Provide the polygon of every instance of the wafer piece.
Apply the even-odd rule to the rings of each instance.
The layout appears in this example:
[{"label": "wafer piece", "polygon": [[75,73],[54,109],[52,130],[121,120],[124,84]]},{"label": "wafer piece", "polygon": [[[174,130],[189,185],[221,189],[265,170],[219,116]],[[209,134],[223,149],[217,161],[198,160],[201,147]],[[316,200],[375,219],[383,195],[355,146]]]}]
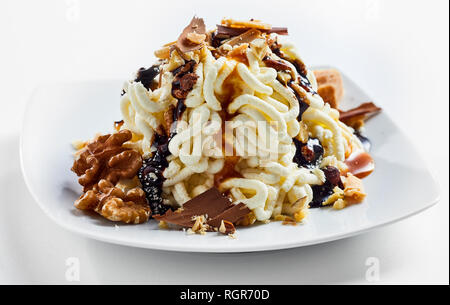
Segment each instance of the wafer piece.
[{"label": "wafer piece", "polygon": [[340,72],[334,69],[329,69],[327,70],[318,70],[314,71],[315,76],[318,84],[318,92],[325,102],[329,103],[332,108],[338,109],[339,104],[342,99],[344,95],[344,91],[343,82]]}]

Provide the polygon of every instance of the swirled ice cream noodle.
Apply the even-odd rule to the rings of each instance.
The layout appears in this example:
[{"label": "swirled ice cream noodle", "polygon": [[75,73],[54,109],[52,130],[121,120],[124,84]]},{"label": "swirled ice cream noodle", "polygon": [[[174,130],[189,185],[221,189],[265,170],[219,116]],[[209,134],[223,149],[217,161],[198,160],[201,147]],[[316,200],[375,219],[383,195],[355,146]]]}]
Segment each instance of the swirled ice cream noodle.
[{"label": "swirled ice cream noodle", "polygon": [[[292,215],[306,210],[313,197],[311,186],[323,184],[325,174],[319,169],[329,165],[344,168],[343,162],[350,147],[360,147],[360,142],[345,125],[339,122],[339,113],[323,102],[317,92],[317,83],[313,74],[308,69],[306,76],[312,90],[307,90],[298,84],[299,74],[293,62],[300,59],[299,53],[291,43],[285,42],[274,33],[269,36],[278,39],[285,58],[281,58],[270,49],[264,33],[263,36],[247,43],[248,47],[243,49],[246,61],[240,61],[236,58],[227,56],[227,52],[234,52],[240,45],[222,47],[220,52],[212,52],[208,46],[181,56],[177,50],[172,50],[170,58],[161,65],[162,76],[158,88],[153,91],[133,82],[127,84],[121,105],[125,126],[138,136],[136,140],[144,154],[152,154],[151,142],[158,127],[164,121],[164,113],[171,107],[175,107],[179,101],[171,95],[174,76],[171,71],[183,66],[189,60],[196,60],[193,72],[198,78],[183,102],[186,108],[177,123],[176,133],[169,143],[168,166],[164,172],[163,195],[166,201],[175,206],[179,206],[215,185],[222,191],[229,195],[235,203],[242,202],[252,211],[258,221],[264,221],[282,214]],[[325,150],[324,158],[316,169],[302,168],[292,160],[297,150],[292,140],[300,134],[300,119],[306,126],[310,137],[318,138]],[[290,80],[299,87],[309,106],[300,118],[300,103],[293,89],[280,78],[280,72],[294,77]],[[266,65],[265,58],[277,59],[292,71],[279,71]],[[229,163],[230,157],[238,157],[238,162]],[[224,171],[232,174],[222,178]]]}]

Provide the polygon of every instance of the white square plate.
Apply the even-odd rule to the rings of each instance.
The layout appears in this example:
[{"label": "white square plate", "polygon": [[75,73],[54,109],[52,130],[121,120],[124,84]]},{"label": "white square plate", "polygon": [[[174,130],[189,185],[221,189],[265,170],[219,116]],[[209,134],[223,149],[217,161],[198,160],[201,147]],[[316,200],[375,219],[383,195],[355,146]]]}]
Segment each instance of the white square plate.
[{"label": "white square plate", "polygon": [[[114,121],[120,120],[119,99],[122,81],[103,81],[42,86],[36,90],[26,110],[21,138],[21,161],[26,183],[36,201],[49,217],[64,228],[94,239],[124,245],[154,249],[197,252],[245,252],[284,249],[321,243],[351,236],[398,221],[427,209],[438,201],[439,191],[437,184],[418,155],[412,144],[387,115],[382,113],[370,120],[366,127],[367,133],[373,144],[371,153],[376,161],[376,171],[364,181],[368,197],[364,203],[339,211],[328,209],[312,209],[305,223],[297,226],[284,226],[279,222],[238,229],[236,240],[211,232],[205,236],[191,235],[175,230],[160,230],[154,219],[143,225],[117,225],[93,214],[88,214],[76,209],[72,204],[82,193],[75,174],[70,171],[73,162],[71,141],[79,139],[90,139],[98,132],[111,132]],[[357,85],[344,75],[346,94],[343,107],[352,107],[371,100]]]}]

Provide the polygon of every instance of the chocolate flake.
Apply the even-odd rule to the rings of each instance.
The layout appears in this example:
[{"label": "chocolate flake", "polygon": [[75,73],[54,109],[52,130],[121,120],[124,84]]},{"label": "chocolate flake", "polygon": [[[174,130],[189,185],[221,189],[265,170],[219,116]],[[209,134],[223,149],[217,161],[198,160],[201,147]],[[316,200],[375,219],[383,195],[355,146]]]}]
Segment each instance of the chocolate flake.
[{"label": "chocolate flake", "polygon": [[187,202],[178,211],[168,211],[163,215],[154,215],[154,218],[158,220],[188,228],[192,227],[195,224],[194,217],[204,215],[207,219],[206,223],[211,227],[210,230],[220,227],[222,221],[226,221],[232,224],[235,224],[252,211],[242,203],[234,205],[227,197],[223,196],[217,188],[212,188]]},{"label": "chocolate flake", "polygon": [[179,37],[175,45],[178,51],[182,53],[186,53],[200,49],[204,44],[198,44],[194,43],[188,39],[188,34],[194,33],[202,35],[206,35],[206,27],[203,19],[201,18],[194,17],[191,21],[189,25],[184,29],[182,33]]},{"label": "chocolate flake", "polygon": [[192,89],[196,82],[199,77],[194,73],[189,73],[180,78],[180,89],[183,91],[189,91]]},{"label": "chocolate flake", "polygon": [[291,67],[285,63],[279,60],[275,60],[270,58],[267,56],[263,58],[263,62],[264,62],[266,66],[274,69],[278,71],[290,71],[291,69]]},{"label": "chocolate flake", "polygon": [[[240,35],[245,32],[251,29],[249,28],[235,28],[227,26],[221,25],[217,25],[217,31],[216,36],[220,38],[225,39]],[[288,29],[285,27],[272,27],[270,30],[258,29],[262,32],[269,33],[267,34],[274,33],[281,35],[288,35]]]},{"label": "chocolate flake", "polygon": [[369,103],[364,103],[357,107],[346,111],[339,110],[340,114],[340,120],[345,123],[346,121],[351,119],[355,117],[361,116],[366,119],[378,113],[382,110],[381,108],[376,106],[373,102],[367,102]]},{"label": "chocolate flake", "polygon": [[256,29],[250,29],[246,31],[238,36],[235,37],[226,43],[233,47],[234,46],[246,43],[249,43],[260,37],[261,37],[261,31]]},{"label": "chocolate flake", "polygon": [[180,101],[185,99],[197,81],[198,77],[193,71],[196,64],[196,62],[192,60],[193,61],[189,61],[184,65],[179,67],[172,71],[172,73],[175,77],[172,83],[172,93],[173,97],[174,97]]}]

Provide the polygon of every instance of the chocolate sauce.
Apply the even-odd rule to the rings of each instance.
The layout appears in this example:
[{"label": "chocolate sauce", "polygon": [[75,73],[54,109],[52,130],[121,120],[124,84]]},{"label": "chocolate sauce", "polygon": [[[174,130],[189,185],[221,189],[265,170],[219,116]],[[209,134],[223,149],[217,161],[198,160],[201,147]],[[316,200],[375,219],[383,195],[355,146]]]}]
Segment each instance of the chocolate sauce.
[{"label": "chocolate sauce", "polygon": [[307,143],[303,143],[294,137],[293,141],[296,147],[296,153],[294,156],[293,160],[299,167],[312,168],[317,167],[320,163],[324,154],[324,150],[319,140],[314,138],[310,138]]},{"label": "chocolate sauce", "polygon": [[163,203],[162,194],[162,186],[165,179],[163,175],[164,170],[168,167],[168,162],[166,158],[170,155],[168,145],[174,134],[169,137],[165,135],[160,135],[156,133],[153,144],[156,148],[156,151],[151,158],[143,160],[143,165],[138,173],[138,177],[141,183],[148,202],[152,211],[152,215],[163,215],[167,210],[171,209],[171,207]]},{"label": "chocolate sauce", "polygon": [[309,104],[306,101],[306,96],[297,90],[296,91],[292,85],[292,81],[288,83],[288,87],[291,88],[294,93],[296,97],[299,102],[299,113],[297,117],[297,120],[300,121],[302,120],[303,113],[309,108]]},{"label": "chocolate sauce", "polygon": [[313,94],[318,94],[313,89],[311,84],[308,78],[307,77],[307,70],[306,66],[301,60],[297,59],[293,60],[289,58],[281,51],[280,46],[276,41],[272,46],[270,46],[272,52],[281,58],[291,63],[295,68],[299,76],[298,80],[301,87],[306,91]]},{"label": "chocolate sauce", "polygon": [[159,65],[153,65],[153,66],[147,69],[143,68],[140,68],[137,73],[137,78],[136,76],[135,82],[141,82],[144,87],[148,90],[152,87],[153,82],[155,78],[160,72]]},{"label": "chocolate sauce", "polygon": [[316,185],[312,186],[313,194],[313,201],[309,204],[311,208],[317,208],[324,207],[323,203],[334,193],[333,189],[337,186],[343,189],[343,185],[340,177],[340,173],[339,169],[331,166],[327,166],[326,168],[322,169],[326,177],[326,182],[322,185]]},{"label": "chocolate sauce", "polygon": [[[166,130],[167,134],[164,131],[155,133],[153,144],[156,150],[152,157],[144,160],[141,168],[138,173],[138,177],[142,185],[153,215],[164,215],[171,207],[163,203],[162,194],[162,187],[165,180],[163,173],[168,166],[167,157],[171,154],[168,147],[169,143],[176,133],[170,130]],[[197,76],[193,77],[188,74],[192,74],[196,63],[195,61],[189,61],[184,65],[179,67],[171,71],[175,77],[172,86],[172,94],[178,101],[172,115],[173,122],[180,120],[186,108],[185,101],[185,97],[195,83]]]},{"label": "chocolate sauce", "polygon": [[183,114],[186,109],[187,108],[185,104],[185,100],[184,99],[180,99],[179,101],[178,99],[177,105],[174,112],[173,113],[173,121],[175,121],[180,120]]},{"label": "chocolate sauce", "polygon": [[370,152],[372,144],[370,140],[370,139],[363,135],[362,135],[360,131],[357,131],[354,133],[356,137],[360,140],[363,145],[364,148],[366,152]]},{"label": "chocolate sauce", "polygon": [[185,63],[185,65],[179,67],[171,71],[175,77],[172,83],[172,96],[176,98],[178,101],[176,108],[173,114],[173,120],[175,121],[179,120],[186,109],[186,107],[184,103],[187,96],[192,89],[196,82],[199,77],[193,72],[196,65],[195,61],[192,60]]},{"label": "chocolate sauce", "polygon": [[302,119],[303,114],[309,107],[309,105],[303,100],[299,100],[299,114],[297,118],[298,121],[301,121]]},{"label": "chocolate sauce", "polygon": [[326,182],[322,185],[316,185],[312,186],[313,194],[313,200],[309,203],[310,208],[317,208],[324,207],[323,204],[333,193],[334,186],[330,183]]}]

